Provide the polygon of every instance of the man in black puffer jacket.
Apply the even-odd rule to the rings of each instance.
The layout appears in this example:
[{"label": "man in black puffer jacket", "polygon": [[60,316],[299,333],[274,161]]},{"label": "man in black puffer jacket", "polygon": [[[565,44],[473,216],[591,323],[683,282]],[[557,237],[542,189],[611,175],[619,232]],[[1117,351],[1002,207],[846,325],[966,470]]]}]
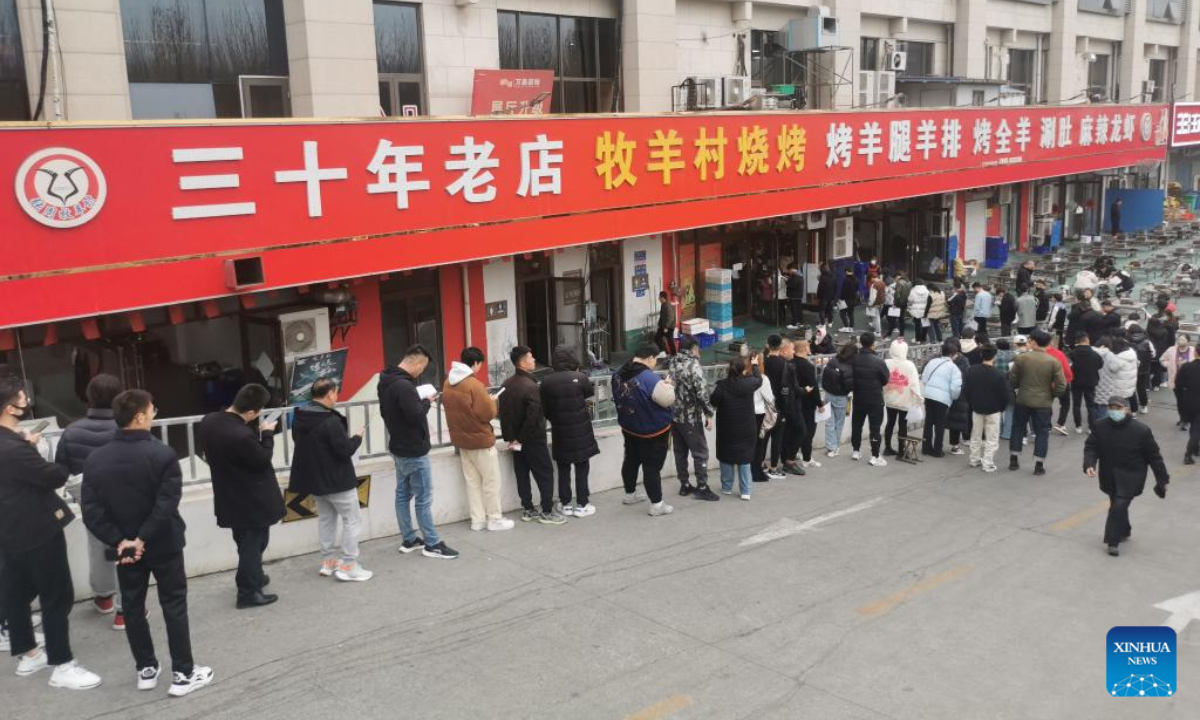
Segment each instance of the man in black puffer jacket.
[{"label": "man in black puffer jacket", "polygon": [[867,332],[860,336],[860,349],[852,360],[854,384],[854,404],[852,416],[852,460],[859,460],[863,425],[869,419],[871,455],[870,464],[874,466],[885,466],[886,462],[881,455],[881,427],[884,415],[883,388],[889,381],[890,373],[884,360],[876,354],[874,348],[876,339],[873,333]]},{"label": "man in black puffer jacket", "polygon": [[[590,504],[588,481],[591,457],[599,454],[587,402],[594,394],[594,388],[590,379],[579,370],[579,361],[575,352],[569,346],[558,346],[554,352],[554,372],[546,376],[539,389],[545,417],[551,423],[552,455],[557,465],[559,497],[564,516],[589,517],[595,513],[595,506]],[[576,503],[572,497],[571,471],[573,466],[575,473]]]},{"label": "man in black puffer jacket", "polygon": [[[567,520],[553,505],[553,470],[546,440],[546,423],[538,385],[532,374],[536,367],[536,360],[530,347],[517,345],[509,353],[515,372],[504,384],[498,399],[498,415],[501,426],[502,439],[507,442],[511,454],[519,495],[523,506],[522,521],[561,526]],[[534,505],[532,497],[531,474],[539,489],[540,509]]]},{"label": "man in black puffer jacket", "polygon": [[[108,374],[98,374],[89,381],[86,391],[89,406],[85,417],[70,424],[64,431],[56,448],[55,462],[67,470],[76,482],[68,482],[68,489],[77,502],[81,500],[80,485],[84,464],[93,451],[111,442],[119,429],[113,418],[112,402],[123,389],[120,379]],[[89,583],[94,595],[92,602],[94,609],[102,614],[116,613],[113,625],[114,629],[124,630],[124,618],[117,579],[116,564],[106,558],[106,547],[89,532],[87,536],[89,573]]]}]

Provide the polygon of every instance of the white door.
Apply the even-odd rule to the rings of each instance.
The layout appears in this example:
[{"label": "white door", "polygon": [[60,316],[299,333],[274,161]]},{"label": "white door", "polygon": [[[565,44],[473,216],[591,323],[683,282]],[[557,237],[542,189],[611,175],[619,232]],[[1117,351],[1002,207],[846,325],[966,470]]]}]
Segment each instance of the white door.
[{"label": "white door", "polygon": [[964,231],[965,241],[965,260],[976,260],[982,264],[986,256],[986,222],[987,204],[986,200],[966,202],[966,218]]}]

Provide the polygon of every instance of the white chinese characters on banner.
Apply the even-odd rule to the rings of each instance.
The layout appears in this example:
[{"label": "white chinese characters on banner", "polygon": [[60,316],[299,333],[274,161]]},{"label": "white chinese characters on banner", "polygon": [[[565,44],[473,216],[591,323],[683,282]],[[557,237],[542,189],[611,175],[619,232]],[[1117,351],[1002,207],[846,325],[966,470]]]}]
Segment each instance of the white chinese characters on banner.
[{"label": "white chinese characters on banner", "polygon": [[378,145],[374,156],[368,166],[368,171],[376,176],[376,182],[367,185],[367,193],[373,194],[395,193],[397,209],[404,210],[409,208],[409,193],[416,191],[426,191],[430,189],[430,181],[414,179],[410,176],[423,171],[423,163],[411,159],[422,157],[424,153],[424,146],[394,146],[390,141],[381,139]]},{"label": "white chinese characters on banner", "polygon": [[460,176],[445,189],[451,196],[462,192],[465,200],[472,203],[492,202],[496,195],[496,188],[491,185],[495,175],[489,170],[500,167],[499,160],[491,157],[494,147],[493,143],[487,141],[477,145],[473,136],[466,136],[462,144],[450,147],[450,154],[462,158],[446,161],[445,166],[447,170],[461,172]]},{"label": "white chinese characters on banner", "polygon": [[828,152],[825,164],[828,169],[839,164],[844,168],[850,168],[853,146],[853,131],[847,123],[831,123],[826,136]]},{"label": "white chinese characters on banner", "polygon": [[[252,202],[236,202],[178,206],[172,207],[172,218],[176,220],[252,215],[256,213],[256,204]],[[173,162],[177,164],[239,161],[243,160],[243,147],[219,147],[217,148],[200,148],[176,149],[172,151]],[[240,188],[240,175],[226,173],[224,174],[182,175],[179,179],[179,187],[181,191],[187,191]]]},{"label": "white chinese characters on banner", "polygon": [[553,150],[562,151],[563,141],[552,141],[544,134],[538,134],[535,141],[522,143],[520,147],[521,161],[521,179],[517,194],[523,197],[534,197],[546,193],[559,195],[562,191],[561,172],[562,154]]},{"label": "white chinese characters on banner", "polygon": [[888,156],[889,162],[909,162],[911,158],[911,122],[907,120],[889,121],[889,133]]},{"label": "white chinese characters on banner", "polygon": [[277,183],[284,183],[303,182],[306,186],[307,205],[309,217],[322,217],[323,213],[321,190],[321,183],[326,181],[347,179],[348,175],[346,168],[320,168],[318,156],[318,141],[304,141],[303,145],[304,163],[304,168],[300,170],[275,171],[275,179]]},{"label": "white chinese characters on banner", "polygon": [[864,124],[859,132],[859,143],[858,154],[863,155],[866,159],[866,164],[870,166],[874,164],[875,156],[882,152],[882,147],[881,138],[882,132],[879,122],[871,121]]},{"label": "white chinese characters on banner", "polygon": [[929,160],[931,153],[939,147],[937,132],[937,125],[935,121],[931,119],[923,119],[918,126],[916,150],[922,153],[922,159]]},{"label": "white chinese characters on banner", "polygon": [[973,128],[973,143],[972,154],[977,155],[982,154],[986,155],[991,153],[992,129],[991,121],[985,118],[975,120]]},{"label": "white chinese characters on banner", "polygon": [[946,119],[942,125],[941,156],[944,158],[957,158],[961,148],[961,125],[959,119]]}]

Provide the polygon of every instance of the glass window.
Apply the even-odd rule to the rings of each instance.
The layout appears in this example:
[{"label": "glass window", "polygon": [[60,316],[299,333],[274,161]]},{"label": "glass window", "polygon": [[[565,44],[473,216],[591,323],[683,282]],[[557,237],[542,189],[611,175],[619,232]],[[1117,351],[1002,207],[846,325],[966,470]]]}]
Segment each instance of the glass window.
[{"label": "glass window", "polygon": [[30,110],[22,46],[18,24],[15,0],[0,0],[0,120],[30,120]]},{"label": "glass window", "polygon": [[1150,0],[1147,9],[1148,17],[1152,19],[1175,23],[1181,22],[1183,15],[1182,0]]},{"label": "glass window", "polygon": [[1008,81],[1012,84],[1030,90],[1034,81],[1034,68],[1035,50],[1028,50],[1009,49]]},{"label": "glass window", "polygon": [[898,50],[906,53],[906,69],[900,73],[901,75],[922,76],[933,76],[934,43],[928,42],[903,41],[898,44]]},{"label": "glass window", "polygon": [[129,82],[174,83],[203,82],[211,80],[208,58],[204,3],[198,0],[183,3],[179,0],[121,0],[121,11]]},{"label": "glass window", "polygon": [[1088,90],[1090,94],[1097,95],[1099,100],[1111,100],[1109,63],[1110,59],[1109,55],[1097,54],[1095,60],[1088,63]]},{"label": "glass window", "polygon": [[873,71],[879,68],[879,38],[863,37],[860,43],[860,66],[862,70]]},{"label": "glass window", "polygon": [[1166,95],[1167,75],[1167,61],[1160,59],[1151,59],[1149,62],[1149,70],[1147,79],[1154,83],[1154,88],[1148,97],[1142,99],[1143,102],[1160,102],[1164,101]]},{"label": "glass window", "polygon": [[500,68],[505,69],[520,69],[517,14],[513,12],[502,12],[497,12],[500,56]]},{"label": "glass window", "polygon": [[288,70],[281,3],[261,0],[204,0],[212,80],[231,81],[242,75],[287,76]]},{"label": "glass window", "polygon": [[557,24],[555,16],[521,14],[519,23],[522,69],[558,69],[557,36]]},{"label": "glass window", "polygon": [[421,41],[418,10],[417,6],[383,2],[375,2],[374,7],[375,32],[378,62],[377,66],[380,73],[422,73]]},{"label": "glass window", "polygon": [[606,112],[614,109],[615,78],[617,63],[616,22],[610,19],[559,16],[502,11],[497,14],[500,58],[500,66],[505,69],[548,69],[554,72],[555,80],[550,112]]},{"label": "glass window", "polygon": [[1091,12],[1097,12],[1116,15],[1124,12],[1125,0],[1078,0],[1078,9]]}]

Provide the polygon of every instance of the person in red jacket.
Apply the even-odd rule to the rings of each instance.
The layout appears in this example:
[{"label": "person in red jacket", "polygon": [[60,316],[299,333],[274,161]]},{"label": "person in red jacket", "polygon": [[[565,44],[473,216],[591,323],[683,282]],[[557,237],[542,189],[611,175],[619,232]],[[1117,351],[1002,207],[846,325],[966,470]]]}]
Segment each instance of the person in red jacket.
[{"label": "person in red jacket", "polygon": [[1053,427],[1054,432],[1061,435],[1069,435],[1065,424],[1071,405],[1071,398],[1070,385],[1074,378],[1071,365],[1065,354],[1058,348],[1051,346],[1046,348],[1047,353],[1059,361],[1064,373],[1068,387],[1067,391],[1057,397],[1060,405],[1057,421]]}]

